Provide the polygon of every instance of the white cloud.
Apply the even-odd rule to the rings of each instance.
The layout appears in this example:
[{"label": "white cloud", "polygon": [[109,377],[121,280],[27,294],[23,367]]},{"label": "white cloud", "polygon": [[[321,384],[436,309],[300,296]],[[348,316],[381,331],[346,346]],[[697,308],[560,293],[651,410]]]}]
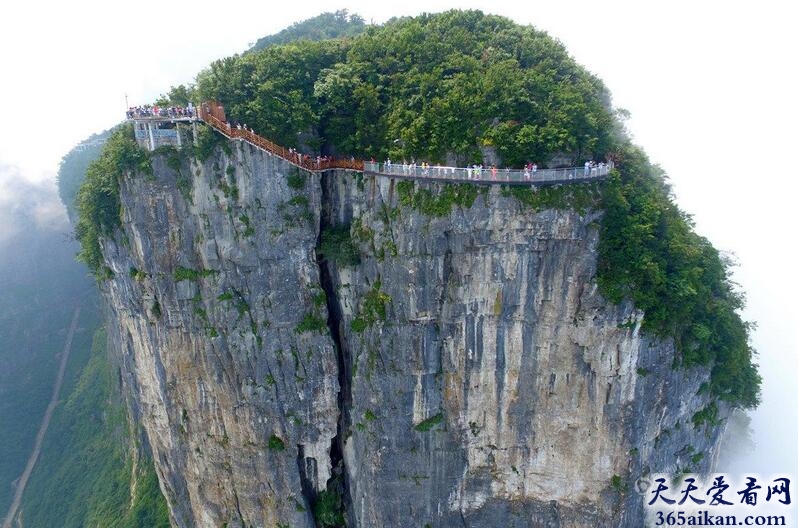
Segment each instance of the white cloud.
[{"label": "white cloud", "polygon": [[69,228],[66,212],[58,197],[55,185],[52,179],[44,180],[31,180],[24,177],[18,168],[6,165],[0,164],[0,247],[4,247],[7,242],[20,232],[35,230],[43,230],[68,232]]}]

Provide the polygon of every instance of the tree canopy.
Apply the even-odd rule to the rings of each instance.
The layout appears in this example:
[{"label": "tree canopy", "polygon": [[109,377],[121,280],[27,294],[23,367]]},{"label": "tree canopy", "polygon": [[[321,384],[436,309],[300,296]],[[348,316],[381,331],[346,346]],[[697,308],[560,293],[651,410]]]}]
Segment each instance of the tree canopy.
[{"label": "tree canopy", "polygon": [[597,280],[603,294],[616,303],[628,297],[645,313],[643,327],[661,337],[673,337],[683,365],[712,364],[712,375],[708,388],[714,395],[736,406],[753,407],[758,404],[761,380],[749,342],[749,325],[742,320],[738,312],[743,306],[743,297],[729,278],[730,261],[722,257],[707,239],[694,233],[692,220],[674,204],[662,171],[651,163],[640,149],[626,143],[619,154],[618,170],[604,190],[602,207],[604,211],[601,227]]},{"label": "tree canopy", "polygon": [[520,26],[505,18],[474,11],[451,11],[440,14],[394,19],[381,26],[368,26],[363,33],[348,39],[294,42],[216,61],[197,77],[198,98],[222,101],[231,120],[248,124],[264,135],[286,146],[318,148],[325,152],[371,157],[415,158],[435,162],[454,156],[465,162],[481,162],[481,146],[494,146],[506,165],[519,165],[531,161],[546,163],[555,154],[564,153],[576,160],[603,157],[611,150],[617,127],[612,113],[609,94],[602,82],[574,62],[560,43],[529,26]]},{"label": "tree canopy", "polygon": [[331,12],[326,12],[312,18],[298,22],[276,34],[260,38],[249,51],[258,51],[270,46],[284,44],[301,40],[307,40],[316,41],[354,36],[363,32],[366,27],[364,19],[356,14],[350,14],[347,9]]}]

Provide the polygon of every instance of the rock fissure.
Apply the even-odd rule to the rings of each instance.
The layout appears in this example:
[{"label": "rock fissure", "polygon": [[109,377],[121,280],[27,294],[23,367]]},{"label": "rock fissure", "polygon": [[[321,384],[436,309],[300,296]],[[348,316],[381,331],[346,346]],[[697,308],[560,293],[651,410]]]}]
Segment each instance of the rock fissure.
[{"label": "rock fissure", "polygon": [[346,440],[346,433],[351,425],[352,394],[351,389],[352,355],[342,331],[343,317],[340,301],[333,282],[331,266],[336,265],[318,252],[322,232],[332,225],[332,219],[328,215],[330,210],[328,188],[324,179],[330,177],[328,173],[322,173],[321,190],[321,216],[316,258],[319,269],[320,284],[324,292],[328,314],[327,325],[334,345],[338,370],[339,393],[337,398],[339,414],[336,433],[330,444],[330,459],[332,467],[332,475],[326,486],[333,487],[332,492],[339,493],[348,522],[345,524],[350,527],[357,527],[356,519],[353,513],[344,458],[344,444]]},{"label": "rock fissure", "polygon": [[315,460],[306,456],[304,448],[301,444],[297,446],[298,453],[297,458],[303,502],[303,508],[312,511],[312,508],[317,498],[318,494],[314,488],[312,481],[312,475],[317,471],[317,467],[310,467],[311,465],[315,466]]}]

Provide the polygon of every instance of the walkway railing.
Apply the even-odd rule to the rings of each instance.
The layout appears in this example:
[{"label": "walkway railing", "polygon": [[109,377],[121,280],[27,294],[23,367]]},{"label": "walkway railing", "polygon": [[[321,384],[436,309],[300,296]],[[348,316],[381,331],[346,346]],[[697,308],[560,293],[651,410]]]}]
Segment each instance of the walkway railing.
[{"label": "walkway railing", "polygon": [[234,127],[228,122],[224,120],[224,108],[209,101],[200,106],[199,117],[205,122],[227,137],[233,139],[242,139],[262,149],[286,160],[294,165],[309,171],[324,171],[334,169],[344,169],[360,171],[364,170],[363,160],[335,160],[316,158],[287,149],[245,128]]},{"label": "walkway railing", "polygon": [[364,162],[364,171],[382,175],[418,179],[446,180],[486,183],[532,184],[546,184],[564,182],[573,182],[593,179],[607,176],[612,168],[612,164],[601,164],[587,168],[583,167],[529,170],[481,168],[460,168],[440,166],[433,166],[423,167],[416,165]]},{"label": "walkway railing", "polygon": [[314,172],[335,169],[354,170],[374,174],[400,178],[469,182],[485,184],[552,184],[584,181],[606,177],[612,168],[612,164],[601,164],[590,167],[578,167],[551,169],[527,170],[488,168],[464,168],[367,162],[355,159],[325,159],[306,155],[285,148],[245,128],[233,127],[226,119],[224,107],[212,101],[200,105],[198,114],[200,119],[230,139],[240,139],[284,159],[295,166]]}]

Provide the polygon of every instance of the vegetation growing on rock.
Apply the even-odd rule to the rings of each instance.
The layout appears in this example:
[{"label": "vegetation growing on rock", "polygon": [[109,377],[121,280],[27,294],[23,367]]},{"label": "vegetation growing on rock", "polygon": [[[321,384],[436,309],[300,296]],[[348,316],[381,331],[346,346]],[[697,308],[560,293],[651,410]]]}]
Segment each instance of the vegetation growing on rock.
[{"label": "vegetation growing on rock", "polygon": [[743,305],[743,298],[729,279],[729,265],[707,239],[695,233],[691,219],[675,205],[661,170],[651,164],[641,150],[624,144],[616,173],[604,191],[597,280],[603,294],[615,303],[629,297],[645,314],[642,326],[660,337],[673,337],[685,365],[712,364],[711,392],[731,404],[744,407],[757,406],[761,379],[753,360],[754,352],[748,342],[749,325],[737,314]]},{"label": "vegetation growing on rock", "polygon": [[81,245],[78,258],[89,266],[98,277],[102,271],[103,259],[100,246],[100,237],[111,235],[120,224],[119,178],[126,172],[152,173],[148,152],[139,148],[134,139],[132,126],[126,125],[117,128],[108,139],[99,158],[92,162],[86,171],[86,176],[77,194],[78,219],[75,234]]}]

